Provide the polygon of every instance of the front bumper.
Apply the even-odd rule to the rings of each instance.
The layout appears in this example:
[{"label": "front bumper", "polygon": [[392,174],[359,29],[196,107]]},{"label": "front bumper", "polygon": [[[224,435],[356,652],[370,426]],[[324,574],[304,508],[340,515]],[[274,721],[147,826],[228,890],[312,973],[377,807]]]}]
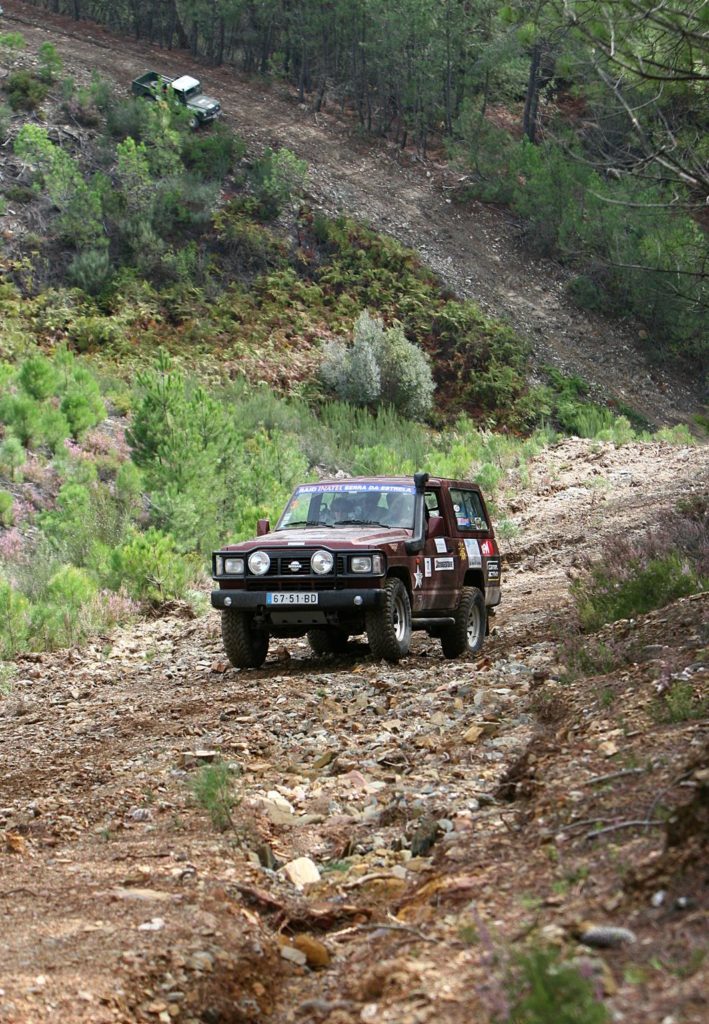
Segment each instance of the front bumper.
[{"label": "front bumper", "polygon": [[230,607],[238,609],[280,614],[290,612],[297,614],[306,611],[318,611],[355,613],[362,610],[380,606],[384,599],[384,591],[380,589],[357,589],[353,588],[333,591],[318,591],[318,604],[269,604],[267,595],[275,591],[252,591],[221,589],[211,591],[211,603],[214,608],[222,609]]}]

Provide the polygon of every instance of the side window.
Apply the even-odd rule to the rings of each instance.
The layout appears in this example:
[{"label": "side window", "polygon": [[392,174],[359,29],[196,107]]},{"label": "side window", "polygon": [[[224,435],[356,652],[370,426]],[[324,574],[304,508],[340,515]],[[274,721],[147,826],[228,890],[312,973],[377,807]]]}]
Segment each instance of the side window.
[{"label": "side window", "polygon": [[439,495],[437,491],[427,490],[424,498],[426,511],[429,517],[440,516],[441,514],[439,502]]},{"label": "side window", "polygon": [[478,493],[474,491],[452,488],[450,494],[458,529],[462,531],[485,531],[489,529]]}]

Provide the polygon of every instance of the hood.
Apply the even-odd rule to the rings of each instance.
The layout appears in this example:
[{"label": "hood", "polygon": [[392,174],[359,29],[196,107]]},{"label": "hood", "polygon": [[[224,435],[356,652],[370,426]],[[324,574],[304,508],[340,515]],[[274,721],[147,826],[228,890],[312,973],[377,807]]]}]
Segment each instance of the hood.
[{"label": "hood", "polygon": [[349,527],[322,527],[302,529],[289,529],[271,532],[262,537],[227,546],[221,550],[251,551],[261,548],[266,550],[274,548],[321,547],[333,550],[375,548],[403,542],[411,538],[412,531],[401,528],[387,528],[367,526],[351,526]]},{"label": "hood", "polygon": [[219,108],[219,103],[214,99],[203,94],[189,100],[189,106],[203,110],[211,110]]}]

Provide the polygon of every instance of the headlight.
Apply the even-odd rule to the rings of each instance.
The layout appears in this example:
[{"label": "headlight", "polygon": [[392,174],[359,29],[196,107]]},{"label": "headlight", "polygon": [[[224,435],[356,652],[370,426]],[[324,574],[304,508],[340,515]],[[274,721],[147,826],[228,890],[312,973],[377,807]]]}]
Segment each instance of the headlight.
[{"label": "headlight", "polygon": [[333,556],[330,552],[323,550],[318,550],[312,555],[311,562],[311,569],[317,574],[321,575],[329,573],[333,569],[334,560]]},{"label": "headlight", "polygon": [[383,556],[380,554],[375,554],[371,556],[353,556],[350,561],[350,568],[353,573],[366,573],[381,574],[383,571]]},{"label": "headlight", "polygon": [[245,561],[243,557],[238,558],[224,558],[224,570],[226,574],[233,575],[243,575],[245,570]]},{"label": "headlight", "polygon": [[250,554],[248,560],[248,566],[252,574],[259,576],[264,575],[268,570],[270,566],[270,556],[264,551],[259,550]]}]

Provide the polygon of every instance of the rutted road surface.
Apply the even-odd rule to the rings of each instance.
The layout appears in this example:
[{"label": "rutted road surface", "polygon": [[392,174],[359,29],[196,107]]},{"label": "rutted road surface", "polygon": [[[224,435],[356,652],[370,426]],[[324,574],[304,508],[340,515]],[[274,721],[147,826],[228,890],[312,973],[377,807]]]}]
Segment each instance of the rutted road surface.
[{"label": "rutted road surface", "polygon": [[335,109],[317,114],[299,104],[285,87],[248,79],[228,67],[204,68],[183,51],[168,52],[148,44],[117,37],[90,22],[76,22],[13,0],[5,4],[5,26],[21,32],[34,51],[46,40],[55,43],[68,73],[87,85],[93,68],[125,89],[134,77],[148,67],[191,73],[203,79],[208,92],[221,98],[227,121],[254,147],[286,146],[310,163],[312,201],[330,213],[341,212],[363,219],[415,249],[459,296],[474,298],[490,313],[509,320],[532,345],[537,361],[581,376],[592,384],[593,394],[601,400],[612,398],[628,404],[658,425],[683,420],[701,409],[701,381],[693,384],[647,362],[637,348],[638,331],[580,311],[565,296],[568,274],[553,261],[533,259],[520,246],[517,223],[502,211],[476,202],[465,208],[455,206],[449,197],[459,177],[435,162],[413,161],[382,142],[365,143],[353,137],[353,122],[339,117]]},{"label": "rutted road surface", "polygon": [[[709,452],[657,444],[624,447],[568,440],[531,462],[529,486],[507,508],[521,530],[511,544],[496,632],[476,662],[443,660],[437,643],[419,636],[411,655],[396,666],[371,661],[362,643],[347,658],[315,660],[299,640],[275,645],[262,671],[235,671],[224,662],[216,613],[195,619],[175,611],[74,650],[22,658],[12,691],[0,699],[0,888],[4,941],[0,970],[0,1022],[9,1024],[159,1021],[295,1024],[484,1024],[501,1011],[507,950],[522,948],[526,937],[584,955],[611,1006],[629,1024],[665,1018],[698,1024],[706,1014],[706,967],[691,959],[702,932],[691,864],[645,888],[627,879],[659,864],[663,827],[624,828],[628,818],[655,819],[658,794],[670,804],[691,795],[686,764],[701,753],[701,721],[660,726],[654,714],[657,680],[676,674],[706,686],[701,654],[707,603],[699,596],[601,632],[602,642],[627,655],[609,675],[559,683],[566,651],[555,638],[568,610],[568,571],[618,529],[636,534],[674,510],[680,499],[706,486]],[[219,832],[194,797],[194,780],[218,762],[231,766],[231,825]],[[628,948],[584,952],[574,939],[586,919],[631,927],[641,940]],[[620,830],[601,840],[585,836],[594,820],[620,824]],[[651,895],[662,887],[667,907],[653,910]],[[677,965],[677,972],[654,969],[653,956]],[[668,910],[680,896],[690,900],[682,913]]]}]

